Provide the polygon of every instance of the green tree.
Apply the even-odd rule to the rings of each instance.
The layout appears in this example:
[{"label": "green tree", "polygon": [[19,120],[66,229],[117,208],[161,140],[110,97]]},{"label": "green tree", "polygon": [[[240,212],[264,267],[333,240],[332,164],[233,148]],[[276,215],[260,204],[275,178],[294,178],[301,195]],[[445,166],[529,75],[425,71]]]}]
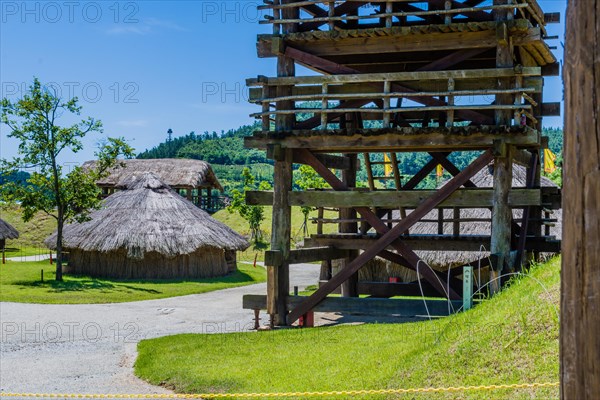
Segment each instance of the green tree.
[{"label": "green tree", "polygon": [[[300,190],[319,189],[330,187],[323,178],[317,174],[317,172],[311,167],[307,165],[301,165],[294,173],[295,176],[294,183]],[[308,220],[310,212],[315,208],[302,205],[301,210],[304,218],[303,225],[303,231],[305,236],[308,235]]]},{"label": "green tree", "polygon": [[57,96],[55,91],[43,86],[36,77],[27,93],[20,99],[13,101],[6,98],[2,99],[1,121],[12,130],[7,136],[18,140],[18,157],[11,160],[2,160],[1,167],[3,175],[14,173],[24,167],[36,169],[28,179],[26,185],[11,183],[2,187],[2,197],[6,200],[20,202],[23,213],[23,220],[28,222],[39,210],[55,218],[57,223],[56,258],[56,280],[62,280],[63,249],[62,236],[64,224],[71,220],[86,221],[89,211],[100,206],[99,189],[95,184],[96,180],[105,175],[107,170],[115,165],[118,155],[133,156],[133,149],[121,138],[109,138],[101,144],[95,154],[99,161],[96,170],[85,171],[80,167],[73,168],[69,171],[60,164],[59,156],[64,150],[76,153],[84,147],[81,140],[89,133],[103,131],[101,122],[90,117],[70,126],[58,126],[58,119],[65,114],[79,116],[81,112],[77,97],[66,101]]},{"label": "green tree", "polygon": [[[260,226],[265,217],[264,214],[264,206],[259,206],[246,204],[245,197],[246,192],[257,188],[254,177],[251,173],[249,168],[244,168],[242,172],[242,176],[244,184],[244,188],[243,192],[236,189],[232,190],[231,203],[227,208],[228,212],[233,213],[237,212],[244,219],[248,222],[249,227],[251,234],[251,241],[255,250],[265,249],[267,244],[264,239]],[[263,181],[258,186],[258,190],[271,190],[271,185]]]}]

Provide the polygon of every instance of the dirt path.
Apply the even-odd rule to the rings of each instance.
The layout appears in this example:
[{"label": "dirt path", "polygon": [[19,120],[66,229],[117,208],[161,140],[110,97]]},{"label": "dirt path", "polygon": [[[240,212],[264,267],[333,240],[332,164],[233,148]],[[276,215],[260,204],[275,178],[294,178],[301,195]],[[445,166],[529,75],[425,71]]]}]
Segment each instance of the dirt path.
[{"label": "dirt path", "polygon": [[[0,392],[119,393],[169,393],[165,389],[147,384],[134,376],[132,367],[136,357],[136,343],[142,339],[182,333],[214,333],[247,330],[253,326],[253,312],[242,309],[242,294],[264,294],[267,288],[265,283],[196,295],[128,303],[97,305],[49,305],[10,303],[0,303],[1,338],[0,343]],[[291,284],[302,288],[318,281],[319,265],[303,264],[293,266],[291,270]]]}]

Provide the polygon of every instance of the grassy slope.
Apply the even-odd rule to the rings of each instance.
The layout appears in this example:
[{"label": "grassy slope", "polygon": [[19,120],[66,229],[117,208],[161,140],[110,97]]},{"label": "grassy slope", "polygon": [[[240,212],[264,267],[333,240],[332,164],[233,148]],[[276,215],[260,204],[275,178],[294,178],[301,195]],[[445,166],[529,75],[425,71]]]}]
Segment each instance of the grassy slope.
[{"label": "grassy slope", "polygon": [[13,240],[8,240],[6,244],[7,250],[6,257],[35,255],[49,252],[43,242],[56,228],[56,221],[51,217],[43,213],[39,213],[30,221],[26,223],[21,219],[21,214],[18,206],[0,205],[0,218],[6,221],[16,228],[20,234],[20,238]]},{"label": "grassy slope", "polygon": [[[530,277],[518,279],[501,294],[468,312],[431,322],[332,327],[306,330],[285,330],[217,335],[180,335],[143,341],[138,345],[139,356],[135,366],[136,374],[154,384],[164,384],[180,392],[263,392],[428,387],[558,381],[558,316],[560,259],[555,259],[544,265],[533,269]],[[496,398],[509,399],[558,398],[557,388],[545,388],[427,395],[402,398],[475,398],[479,399]]]},{"label": "grassy slope", "polygon": [[[224,277],[196,280],[128,281],[122,281],[74,276],[65,276],[63,282],[54,281],[54,266],[50,265],[48,261],[34,262],[8,262],[4,265],[0,265],[0,301],[7,301],[29,303],[73,304],[92,303],[109,303],[145,300],[201,293],[265,281],[267,275],[262,267],[255,267],[245,264],[239,264],[239,271]],[[40,281],[42,268],[44,272],[44,283]]]},{"label": "grassy slope", "polygon": [[[247,222],[236,213],[230,213],[226,210],[221,210],[213,215],[213,217],[238,232],[246,236],[250,236],[250,233]],[[302,228],[304,217],[299,207],[292,207],[292,227],[291,231],[292,237],[292,249],[303,241],[304,236]],[[267,240],[270,240],[272,220],[272,206],[265,206],[264,214],[265,218],[260,227],[264,233]],[[255,252],[251,247],[245,252],[240,253],[240,259],[248,261],[254,259]],[[332,224],[324,224],[324,233],[333,233],[337,226]],[[316,234],[317,226],[308,220],[308,234]],[[324,213],[325,218],[336,218],[338,213],[328,212]],[[317,217],[317,211],[312,211],[309,217]],[[263,252],[259,252],[259,260],[263,259]]]}]

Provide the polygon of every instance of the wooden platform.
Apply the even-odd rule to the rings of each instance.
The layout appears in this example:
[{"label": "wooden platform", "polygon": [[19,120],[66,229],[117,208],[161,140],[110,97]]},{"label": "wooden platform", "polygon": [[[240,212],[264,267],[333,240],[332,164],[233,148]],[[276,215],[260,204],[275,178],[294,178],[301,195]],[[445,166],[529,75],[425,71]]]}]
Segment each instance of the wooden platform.
[{"label": "wooden platform", "polygon": [[[314,312],[334,312],[352,314],[375,315],[384,315],[404,317],[413,317],[417,316],[424,317],[428,315],[437,317],[442,316],[447,316],[458,310],[462,307],[462,301],[407,299],[356,298],[328,297],[313,309]],[[264,310],[267,308],[267,299],[265,295],[243,295],[243,309]],[[287,300],[288,307],[293,308],[302,302],[307,297],[297,296],[289,296]]]}]

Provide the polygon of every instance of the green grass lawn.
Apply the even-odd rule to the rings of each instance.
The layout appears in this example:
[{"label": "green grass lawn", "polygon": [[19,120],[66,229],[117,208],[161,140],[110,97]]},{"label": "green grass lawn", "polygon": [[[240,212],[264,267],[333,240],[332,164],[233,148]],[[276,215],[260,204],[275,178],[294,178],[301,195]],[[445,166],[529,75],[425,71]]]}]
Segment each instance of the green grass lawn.
[{"label": "green grass lawn", "polygon": [[[162,384],[183,393],[228,392],[275,392],[427,387],[545,382],[557,382],[559,373],[558,350],[558,321],[560,259],[556,258],[545,264],[533,268],[529,276],[516,279],[500,294],[467,312],[432,321],[401,324],[378,324],[211,335],[185,334],[142,341],[138,347],[139,355],[134,368],[138,376],[156,385]],[[400,396],[391,398],[429,399],[433,398],[456,399],[537,399],[558,398],[558,388],[528,389]]]},{"label": "green grass lawn", "polygon": [[[214,278],[194,280],[159,280],[153,281],[97,279],[83,276],[65,276],[63,282],[55,281],[54,266],[47,261],[33,262],[20,262],[10,261],[4,265],[0,265],[0,301],[32,303],[73,304],[126,302],[155,299],[201,293],[228,288],[247,285],[265,281],[266,275],[264,268],[243,264],[238,265],[239,270],[227,276]],[[41,282],[41,270],[44,270],[44,282]]]}]

